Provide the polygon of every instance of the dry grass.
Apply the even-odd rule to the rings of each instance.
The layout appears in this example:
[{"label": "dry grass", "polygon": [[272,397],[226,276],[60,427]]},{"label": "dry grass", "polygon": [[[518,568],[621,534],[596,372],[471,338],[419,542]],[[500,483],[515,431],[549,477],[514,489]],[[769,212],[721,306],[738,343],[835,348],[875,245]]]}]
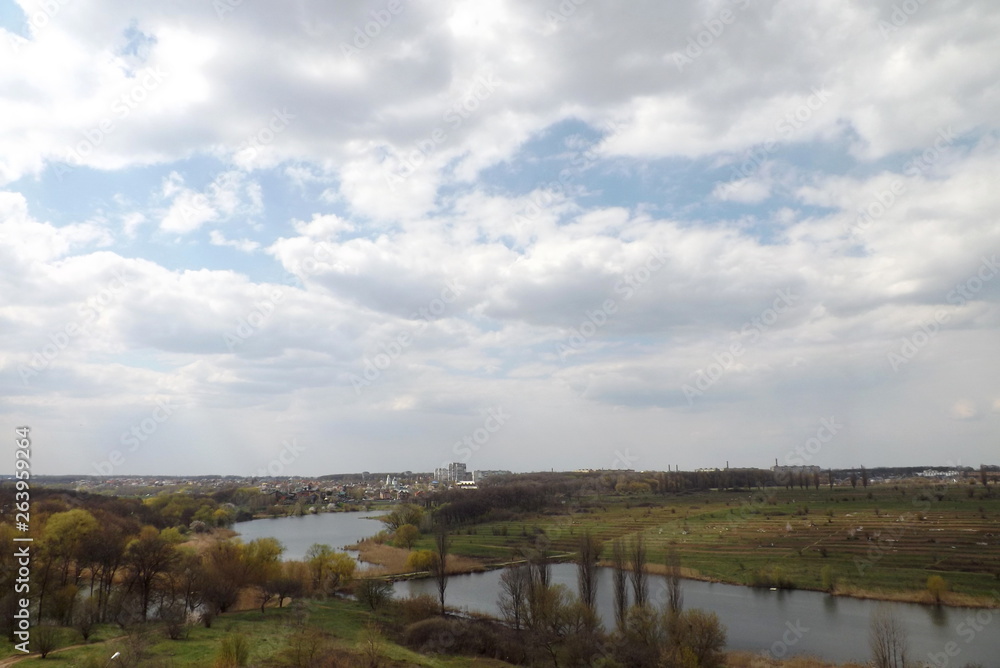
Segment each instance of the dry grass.
[{"label": "dry grass", "polygon": [[729,652],[726,657],[726,668],[865,668],[862,664],[851,663],[841,664],[830,663],[811,657],[794,657],[786,659],[776,659],[748,652]]},{"label": "dry grass", "polygon": [[211,545],[219,541],[223,541],[234,537],[238,535],[236,531],[222,528],[224,529],[212,529],[211,531],[203,533],[194,533],[190,534],[190,538],[178,546],[193,548],[200,554]]},{"label": "dry grass", "polygon": [[[877,590],[869,590],[851,586],[838,586],[833,593],[839,596],[845,596],[853,598],[932,605],[936,603],[932,594],[927,590],[907,592],[900,592]],[[953,592],[946,592],[941,595],[941,604],[948,606],[979,608],[996,608],[999,600],[995,597],[977,596]]]},{"label": "dry grass", "polygon": [[[377,567],[364,570],[363,575],[393,575],[407,573],[411,570],[405,565],[411,551],[370,540],[364,540],[352,547],[358,550],[362,561],[375,565]],[[447,573],[452,574],[459,574],[477,572],[485,570],[483,563],[479,560],[458,555],[447,555]]]}]

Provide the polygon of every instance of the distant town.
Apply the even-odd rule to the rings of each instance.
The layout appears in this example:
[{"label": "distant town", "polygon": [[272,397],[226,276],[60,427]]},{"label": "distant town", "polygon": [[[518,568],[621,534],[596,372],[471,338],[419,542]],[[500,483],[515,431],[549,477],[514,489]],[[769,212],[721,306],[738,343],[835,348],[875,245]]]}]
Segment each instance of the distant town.
[{"label": "distant town", "polygon": [[[186,489],[201,491],[236,487],[251,487],[273,496],[276,506],[300,504],[332,510],[347,504],[361,504],[374,501],[412,501],[432,492],[444,489],[476,489],[486,480],[518,475],[509,470],[468,470],[466,463],[454,462],[427,472],[369,472],[307,476],[246,476],[224,475],[174,476],[139,475],[99,476],[87,475],[35,476],[36,484],[47,484],[89,492],[134,495]],[[754,468],[698,468],[691,472],[682,472],[679,467],[669,467],[670,472],[697,476],[706,480],[706,487],[748,487],[772,484],[791,487],[864,485],[920,478],[949,483],[1000,477],[1000,466],[986,465],[978,467],[889,467],[845,469],[823,469],[816,465],[784,466],[776,464],[768,469]],[[576,469],[568,473],[584,475],[600,474],[633,478],[658,472],[627,469]]]}]

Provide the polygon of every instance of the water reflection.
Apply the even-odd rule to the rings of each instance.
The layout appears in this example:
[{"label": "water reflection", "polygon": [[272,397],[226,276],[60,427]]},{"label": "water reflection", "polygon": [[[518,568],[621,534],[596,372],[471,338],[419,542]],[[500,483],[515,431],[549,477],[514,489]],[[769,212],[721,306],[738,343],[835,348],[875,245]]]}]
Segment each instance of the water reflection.
[{"label": "water reflection", "polygon": [[[860,663],[869,660],[868,635],[871,613],[880,602],[831,596],[823,592],[762,590],[716,583],[684,581],[684,608],[699,608],[716,613],[727,628],[729,649],[764,652],[792,637],[795,642],[787,646],[788,655],[810,654],[832,662],[856,661]],[[911,653],[921,660],[953,640],[962,646],[962,664],[979,662],[986,666],[997,666],[996,657],[1000,656],[1000,634],[979,633],[971,643],[959,636],[956,627],[970,610],[890,602],[909,634]],[[499,592],[499,570],[484,573],[456,576],[449,579],[447,601],[449,605],[495,615],[499,614],[496,603]],[[598,580],[598,611],[607,629],[613,625],[613,618],[610,569],[600,569]],[[435,585],[430,579],[394,583],[397,596],[425,593],[436,595]],[[555,564],[551,570],[552,581],[576,592],[576,572],[573,564]],[[655,593],[665,582],[662,577],[650,576],[650,591]]]}]

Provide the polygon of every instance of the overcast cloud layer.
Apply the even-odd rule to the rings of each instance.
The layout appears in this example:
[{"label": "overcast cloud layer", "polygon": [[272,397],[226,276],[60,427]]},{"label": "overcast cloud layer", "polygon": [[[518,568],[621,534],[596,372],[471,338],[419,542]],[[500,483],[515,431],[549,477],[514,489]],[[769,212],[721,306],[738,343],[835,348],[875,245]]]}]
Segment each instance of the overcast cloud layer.
[{"label": "overcast cloud layer", "polygon": [[35,473],[303,474],[430,469],[461,460],[471,469],[682,468],[810,463],[826,467],[997,463],[1000,379],[1000,9],[995,2],[774,2],[434,1],[80,3],[0,0],[0,408],[8,426],[32,426]]}]

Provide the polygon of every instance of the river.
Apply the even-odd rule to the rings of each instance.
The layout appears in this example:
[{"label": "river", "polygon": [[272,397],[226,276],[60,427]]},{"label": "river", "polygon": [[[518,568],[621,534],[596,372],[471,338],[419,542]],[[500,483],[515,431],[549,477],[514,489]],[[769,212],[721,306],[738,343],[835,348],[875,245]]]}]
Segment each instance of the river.
[{"label": "river", "polygon": [[[869,661],[868,636],[870,617],[879,602],[831,596],[815,591],[770,591],[732,585],[687,580],[683,581],[684,608],[699,608],[716,613],[727,629],[727,649],[769,652],[778,657],[805,654],[836,662]],[[979,663],[985,668],[1000,668],[1000,610],[979,610],[889,603],[908,632],[911,657],[939,668]],[[351,512],[256,520],[235,525],[243,540],[270,536],[278,539],[286,546],[285,559],[301,559],[312,543],[326,543],[337,550],[375,533],[383,527],[373,517],[378,512]],[[496,615],[500,570],[449,577],[445,603],[454,607]],[[598,577],[598,609],[607,628],[613,627],[613,617],[610,569],[601,568]],[[426,593],[436,596],[435,583],[430,579],[395,582],[394,586],[397,597]],[[576,567],[572,564],[552,564],[552,582],[576,591]],[[651,601],[660,605],[665,595],[664,577],[649,576]]]},{"label": "river", "polygon": [[[776,657],[805,654],[836,662],[855,661],[861,663],[869,660],[868,637],[870,616],[879,602],[834,596],[812,591],[769,591],[740,586],[683,580],[684,607],[715,612],[727,629],[727,649],[769,652]],[[908,632],[911,656],[935,666],[962,666],[979,662],[986,668],[1000,668],[1000,610],[977,610],[890,603]],[[500,570],[450,577],[446,591],[446,603],[450,606],[496,615]],[[606,628],[613,628],[611,569],[600,568],[598,578],[598,609]],[[396,582],[397,597],[425,593],[437,597],[436,583],[430,579]],[[576,593],[576,567],[572,564],[552,564],[551,582],[564,585]],[[659,606],[665,598],[665,578],[651,575],[649,585],[651,600]]]},{"label": "river", "polygon": [[376,533],[383,528],[383,524],[374,519],[382,511],[360,511],[308,514],[297,517],[293,516],[277,518],[269,518],[237,523],[233,528],[240,534],[240,538],[245,542],[264,537],[275,537],[285,546],[284,560],[302,560],[309,547],[315,543],[326,544],[337,550],[343,550],[345,546],[353,544]]}]

